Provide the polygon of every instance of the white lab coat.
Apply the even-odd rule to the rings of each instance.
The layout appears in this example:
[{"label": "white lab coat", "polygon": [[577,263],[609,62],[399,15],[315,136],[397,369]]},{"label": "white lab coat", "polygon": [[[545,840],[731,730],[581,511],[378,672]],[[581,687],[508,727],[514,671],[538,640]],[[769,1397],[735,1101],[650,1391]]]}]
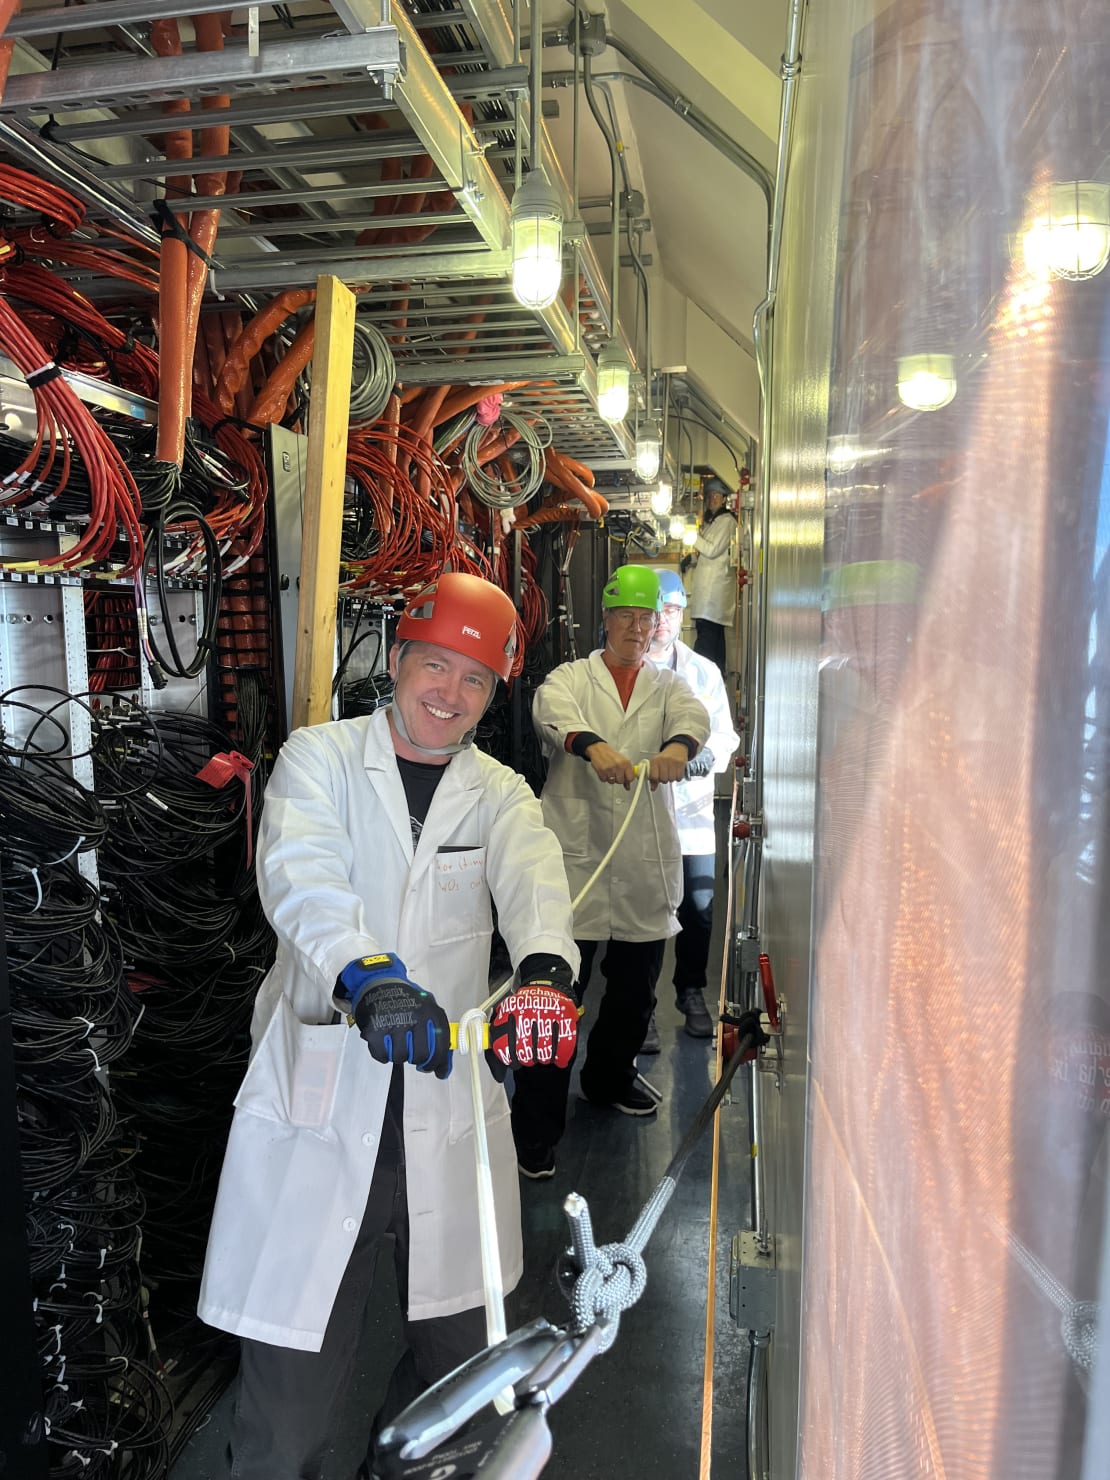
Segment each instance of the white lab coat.
[{"label": "white lab coat", "polygon": [[737,572],[730,559],[732,544],[737,532],[737,520],[731,512],[720,512],[708,525],[704,522],[694,546],[699,558],[686,580],[689,596],[690,618],[707,620],[727,627],[733,621],[737,591]]},{"label": "white lab coat", "polygon": [[[578,894],[611,844],[631,804],[632,791],[599,781],[588,762],[564,749],[568,734],[591,730],[634,762],[656,756],[665,741],[683,733],[703,746],[710,732],[708,712],[680,676],[645,664],[639,674],[626,711],[599,650],[588,658],[564,664],[551,672],[533,697],[533,720],[550,765],[541,798],[544,819],[561,843],[572,898]],[[679,931],[675,912],[683,896],[681,852],[675,820],[673,785],[661,785],[653,794],[646,780],[634,817],[614,857],[575,913],[574,932],[577,939],[639,941],[663,939]]]},{"label": "white lab coat", "polygon": [[[471,748],[454,756],[435,793],[414,855],[408,808],[384,709],[371,716],[296,731],[282,748],[267,793],[257,850],[261,903],[278,936],[277,958],[254,1004],[252,1057],[238,1096],[211,1229],[199,1306],[203,1321],[232,1333],[285,1347],[318,1352],[343,1271],[359,1230],[378,1151],[391,1070],[372,1059],[359,1033],[337,1019],[331,998],[338,974],[352,959],[393,950],[454,1020],[487,996],[492,897],[513,963],[533,952],[557,953],[577,969],[566,880],[558,844],[543,824],[538,803],[520,776]],[[457,1313],[483,1303],[468,1065],[457,1060],[446,1082],[405,1067],[404,1134],[410,1231],[409,1316],[427,1318]],[[517,1171],[505,1091],[482,1066],[504,1283],[510,1289],[521,1275],[522,1255]]]},{"label": "white lab coat", "polygon": [[704,703],[710,717],[711,731],[706,743],[714,758],[713,773],[703,777],[694,777],[674,785],[676,821],[683,855],[708,855],[716,853],[716,832],[714,816],[715,775],[731,769],[731,759],[739,744],[739,736],[734,727],[726,689],[720,671],[714,662],[696,653],[681,640],[676,640],[672,654],[673,670],[686,681],[694,695]]}]

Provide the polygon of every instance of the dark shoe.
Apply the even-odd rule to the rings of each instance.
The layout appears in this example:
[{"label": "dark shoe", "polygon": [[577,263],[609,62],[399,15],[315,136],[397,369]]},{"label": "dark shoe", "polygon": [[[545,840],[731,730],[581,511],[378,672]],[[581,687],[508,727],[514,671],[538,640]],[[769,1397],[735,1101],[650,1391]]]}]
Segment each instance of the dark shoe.
[{"label": "dark shoe", "polygon": [[656,1112],[662,1102],[642,1088],[639,1083],[634,1082],[612,1102],[612,1107],[627,1115],[641,1117],[650,1115]]},{"label": "dark shoe", "polygon": [[658,1108],[660,1102],[634,1082],[613,1100],[601,1100],[593,1098],[583,1090],[580,1091],[581,1097],[594,1106],[601,1108],[611,1108],[630,1116],[643,1117],[653,1114]]},{"label": "dark shoe", "polygon": [[645,1055],[651,1055],[658,1054],[661,1050],[661,1041],[653,1012],[650,1020],[644,1040],[639,1053]]},{"label": "dark shoe", "polygon": [[519,1151],[517,1153],[518,1170],[524,1176],[533,1180],[543,1180],[553,1177],[555,1170],[555,1156],[553,1148],[528,1155]]},{"label": "dark shoe", "polygon": [[685,1030],[689,1036],[701,1039],[711,1038],[713,1033],[713,1021],[706,1007],[702,991],[690,990],[679,999],[677,1004],[679,1011],[683,1013],[686,1019]]}]

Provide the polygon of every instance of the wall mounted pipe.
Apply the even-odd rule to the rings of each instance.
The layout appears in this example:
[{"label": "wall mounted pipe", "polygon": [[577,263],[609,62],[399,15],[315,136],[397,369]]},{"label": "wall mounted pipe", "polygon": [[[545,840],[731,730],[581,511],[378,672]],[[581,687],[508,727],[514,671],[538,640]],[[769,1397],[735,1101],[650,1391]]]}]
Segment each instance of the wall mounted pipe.
[{"label": "wall mounted pipe", "polygon": [[620,254],[620,160],[616,142],[601,112],[594,93],[591,58],[587,53],[583,59],[583,80],[586,99],[591,112],[607,146],[610,158],[612,181],[612,251],[610,289],[610,334],[615,338],[619,331],[619,310],[618,306]]},{"label": "wall mounted pipe", "polygon": [[769,569],[770,495],[771,379],[773,364],[773,316],[778,287],[789,151],[792,137],[797,85],[801,68],[801,46],[807,0],[792,0],[786,47],[781,66],[783,84],[773,202],[770,215],[767,293],[753,317],[753,334],[761,393],[761,432],[759,453],[760,537],[757,662],[755,680],[755,713],[752,740],[754,812],[761,817],[763,810]]}]

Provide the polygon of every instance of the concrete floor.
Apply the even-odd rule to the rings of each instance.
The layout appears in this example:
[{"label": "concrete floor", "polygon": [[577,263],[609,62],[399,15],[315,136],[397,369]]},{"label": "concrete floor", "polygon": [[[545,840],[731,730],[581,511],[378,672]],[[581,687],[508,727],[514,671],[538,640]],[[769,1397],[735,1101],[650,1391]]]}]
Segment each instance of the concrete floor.
[{"label": "concrete floor", "polygon": [[[593,1363],[550,1415],[555,1448],[544,1480],[613,1480],[627,1476],[682,1480],[699,1475],[708,1243],[710,1147],[708,1134],[697,1148],[646,1252],[648,1286],[640,1302],[623,1317],[616,1345]],[[521,1179],[526,1267],[514,1317],[519,1325],[541,1314],[557,1324],[567,1317],[552,1274],[566,1240],[562,1201],[573,1190],[589,1200],[598,1242],[615,1242],[625,1237],[711,1086],[715,1052],[708,1041],[688,1038],[673,1002],[668,948],[656,1011],[663,1051],[641,1063],[666,1099],[658,1115],[640,1121],[578,1101],[574,1082],[568,1127],[553,1180],[537,1183]],[[715,1396],[712,1454],[714,1480],[744,1475],[746,1340],[728,1318],[729,1250],[733,1232],[749,1225],[749,1174],[747,1112],[741,1088],[736,1103],[722,1108],[720,1204],[717,1261]],[[336,1437],[328,1480],[350,1480],[364,1451],[370,1422],[401,1345],[391,1258],[381,1258],[375,1294],[343,1423]],[[172,1480],[225,1480],[231,1392],[223,1395],[172,1471]],[[720,962],[723,902],[718,910],[712,961]],[[586,1000],[596,1012],[599,978]]]}]

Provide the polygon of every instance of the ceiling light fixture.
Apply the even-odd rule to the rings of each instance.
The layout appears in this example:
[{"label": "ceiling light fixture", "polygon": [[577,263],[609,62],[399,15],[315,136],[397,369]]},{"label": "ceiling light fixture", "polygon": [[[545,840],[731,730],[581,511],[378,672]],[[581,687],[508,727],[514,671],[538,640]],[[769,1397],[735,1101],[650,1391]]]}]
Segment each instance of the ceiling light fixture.
[{"label": "ceiling light fixture", "polygon": [[682,540],[686,528],[684,519],[680,515],[675,515],[670,520],[668,528],[669,538],[673,540]]},{"label": "ceiling light fixture", "polygon": [[659,518],[664,518],[670,514],[673,503],[673,490],[670,482],[664,479],[659,482],[657,489],[651,495],[650,504],[652,512]]},{"label": "ceiling light fixture", "polygon": [[537,310],[549,306],[558,295],[562,280],[562,240],[563,218],[558,198],[540,167],[531,172],[514,195],[511,214],[512,290],[517,301],[524,307]]},{"label": "ceiling light fixture", "polygon": [[645,482],[652,482],[658,475],[661,457],[661,433],[658,420],[649,416],[641,425],[637,431],[635,445],[635,469],[638,477]]},{"label": "ceiling light fixture", "polygon": [[621,343],[615,338],[611,338],[602,348],[597,360],[597,399],[598,411],[603,420],[612,425],[620,424],[626,417],[629,404],[631,368],[628,358]]},{"label": "ceiling light fixture", "polygon": [[560,201],[544,171],[542,159],[542,14],[537,0],[531,6],[530,149],[530,172],[524,182],[519,182],[519,155],[517,169],[518,183],[514,195],[510,217],[513,295],[523,307],[536,310],[548,307],[558,295],[562,280],[562,247],[563,215]]},{"label": "ceiling light fixture", "polygon": [[1022,252],[1026,268],[1036,276],[1050,275],[1072,281],[1089,279],[1100,273],[1110,260],[1110,184],[1090,181],[1053,182],[1044,190],[1032,191],[1026,201],[1026,226],[1022,235]]},{"label": "ceiling light fixture", "polygon": [[900,401],[910,409],[923,412],[938,410],[950,404],[956,395],[958,388],[955,359],[951,354],[919,354],[897,358],[897,390]]}]

